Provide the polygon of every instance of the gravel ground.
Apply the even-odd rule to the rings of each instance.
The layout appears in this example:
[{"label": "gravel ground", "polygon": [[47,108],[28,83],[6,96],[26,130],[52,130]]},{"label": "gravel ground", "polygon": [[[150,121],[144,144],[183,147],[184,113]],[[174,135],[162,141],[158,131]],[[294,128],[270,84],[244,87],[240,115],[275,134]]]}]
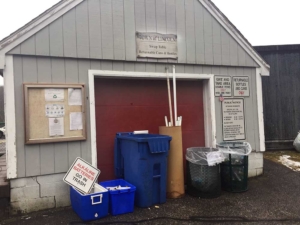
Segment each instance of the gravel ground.
[{"label": "gravel ground", "polygon": [[[167,203],[158,206],[159,208],[152,207],[149,209],[135,208],[134,213],[117,216],[111,216],[89,223],[83,223],[70,207],[60,209],[43,211],[26,215],[3,219],[0,224],[21,225],[42,225],[75,224],[111,224],[115,223],[122,224],[181,224],[185,225],[190,224],[286,224],[300,224],[300,173],[291,170],[283,166],[268,160],[264,160],[264,175],[259,177],[249,179],[249,191],[242,193],[235,193],[223,192],[219,198],[211,199],[202,199],[191,197],[187,195],[181,199],[167,200]],[[198,220],[192,220],[191,217],[197,217]]]}]

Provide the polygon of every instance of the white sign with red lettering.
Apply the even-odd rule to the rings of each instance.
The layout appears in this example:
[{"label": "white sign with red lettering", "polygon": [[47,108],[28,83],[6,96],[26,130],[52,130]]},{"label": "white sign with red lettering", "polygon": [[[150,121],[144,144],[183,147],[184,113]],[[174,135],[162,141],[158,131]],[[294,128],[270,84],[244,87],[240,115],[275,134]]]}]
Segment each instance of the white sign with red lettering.
[{"label": "white sign with red lettering", "polygon": [[76,188],[80,191],[87,194],[90,192],[93,187],[94,184],[97,180],[100,173],[100,170],[94,167],[90,164],[82,159],[78,157],[77,157],[63,179],[63,181],[72,186]]}]

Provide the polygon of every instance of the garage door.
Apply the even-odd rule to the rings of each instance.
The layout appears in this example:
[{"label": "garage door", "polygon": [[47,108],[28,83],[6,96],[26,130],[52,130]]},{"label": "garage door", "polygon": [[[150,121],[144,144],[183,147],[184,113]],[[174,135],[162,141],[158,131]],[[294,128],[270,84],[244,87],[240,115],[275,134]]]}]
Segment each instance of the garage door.
[{"label": "garage door", "polygon": [[[102,78],[100,79],[95,79],[96,122],[97,146],[97,155],[98,167],[101,171],[100,180],[114,179],[114,140],[116,132],[131,132],[135,130],[149,130],[150,133],[158,133],[158,127],[165,125],[164,116],[169,115],[167,88],[167,84],[165,80],[127,79],[114,79]],[[187,147],[200,146],[205,146],[204,133],[203,96],[203,85],[202,81],[196,80],[191,81],[181,80],[177,82],[178,115],[183,116],[183,123],[182,127],[183,137],[183,148],[184,154]]]}]

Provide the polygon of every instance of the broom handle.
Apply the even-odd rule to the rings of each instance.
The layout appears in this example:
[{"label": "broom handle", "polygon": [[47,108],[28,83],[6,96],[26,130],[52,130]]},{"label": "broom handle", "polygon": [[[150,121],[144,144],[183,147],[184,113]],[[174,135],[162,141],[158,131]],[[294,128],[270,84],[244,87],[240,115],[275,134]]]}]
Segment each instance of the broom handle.
[{"label": "broom handle", "polygon": [[173,126],[173,122],[172,107],[171,99],[170,84],[169,78],[168,67],[167,69],[167,78],[168,92],[169,106],[170,116],[171,122],[171,126]]}]

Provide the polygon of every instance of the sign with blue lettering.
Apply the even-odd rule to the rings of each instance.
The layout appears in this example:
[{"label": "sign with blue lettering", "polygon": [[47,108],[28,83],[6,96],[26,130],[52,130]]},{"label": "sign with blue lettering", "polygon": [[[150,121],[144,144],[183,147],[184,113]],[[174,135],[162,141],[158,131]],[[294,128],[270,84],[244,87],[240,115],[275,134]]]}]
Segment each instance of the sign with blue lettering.
[{"label": "sign with blue lettering", "polygon": [[90,194],[89,193],[93,187],[95,182],[96,182],[100,173],[100,170],[94,167],[90,164],[84,160],[78,157],[77,157],[63,179],[64,182],[76,188],[80,191],[86,194]]}]

